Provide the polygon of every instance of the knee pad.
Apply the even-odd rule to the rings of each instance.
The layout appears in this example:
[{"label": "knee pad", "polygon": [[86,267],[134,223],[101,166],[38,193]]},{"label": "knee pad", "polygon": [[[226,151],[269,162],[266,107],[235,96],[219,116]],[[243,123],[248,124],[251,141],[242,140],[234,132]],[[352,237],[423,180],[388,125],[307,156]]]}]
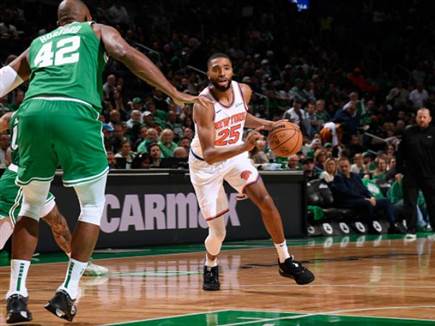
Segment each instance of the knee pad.
[{"label": "knee pad", "polygon": [[84,184],[76,186],[74,188],[78,197],[81,209],[81,212],[78,220],[82,222],[93,224],[99,226],[100,225],[105,203],[105,190],[107,175],[105,175],[97,180]]},{"label": "knee pad", "polygon": [[32,181],[27,185],[23,186],[21,189],[23,195],[23,199],[20,211],[18,216],[24,216],[38,221],[41,217],[43,207],[44,207],[50,186],[50,182],[44,181]]},{"label": "knee pad", "polygon": [[208,253],[214,256],[219,255],[221,247],[226,235],[226,233],[224,217],[223,216],[219,218],[208,222],[209,228],[209,234],[205,241],[205,246]]}]

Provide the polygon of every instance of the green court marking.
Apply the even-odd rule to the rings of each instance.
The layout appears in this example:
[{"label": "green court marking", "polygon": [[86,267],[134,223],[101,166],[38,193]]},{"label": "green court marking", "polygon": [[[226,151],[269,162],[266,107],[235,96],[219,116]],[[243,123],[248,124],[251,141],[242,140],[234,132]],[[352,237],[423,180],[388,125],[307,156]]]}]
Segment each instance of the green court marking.
[{"label": "green court marking", "polygon": [[[97,250],[93,256],[94,260],[102,259],[121,258],[138,257],[187,253],[204,252],[204,244],[200,244],[178,245],[141,248],[130,249],[112,249],[105,249],[100,252]],[[292,247],[299,246],[305,246],[342,244],[345,239],[351,245],[356,242],[367,241],[374,241],[379,240],[380,235],[359,235],[353,234],[349,236],[323,237],[318,237],[299,239],[291,239],[287,240],[287,245]],[[227,242],[222,247],[222,251],[231,250],[249,249],[262,248],[274,248],[270,239],[265,240],[254,240]],[[60,252],[54,253],[40,254],[32,259],[32,264],[56,263],[69,261],[67,256]],[[0,251],[0,267],[9,265],[8,255],[5,251]],[[383,234],[381,240],[390,240],[403,239],[404,235],[396,234]],[[434,233],[419,233],[417,237],[421,238]]]},{"label": "green court marking", "polygon": [[178,325],[201,326],[199,325],[216,326],[257,325],[302,326],[322,326],[326,325],[343,326],[412,326],[420,325],[423,326],[435,325],[435,321],[427,320],[378,317],[352,316],[344,316],[321,314],[304,314],[281,312],[251,311],[246,311],[231,310],[227,311],[219,311],[204,313],[192,314],[152,319],[137,321],[114,324],[109,325],[147,326],[162,325],[169,326]]}]

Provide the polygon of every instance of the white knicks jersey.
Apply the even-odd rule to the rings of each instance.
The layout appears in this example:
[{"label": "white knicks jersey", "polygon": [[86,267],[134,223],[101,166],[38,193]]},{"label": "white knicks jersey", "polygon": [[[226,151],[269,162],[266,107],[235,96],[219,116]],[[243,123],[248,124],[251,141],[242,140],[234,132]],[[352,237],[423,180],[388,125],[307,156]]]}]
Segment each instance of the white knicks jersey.
[{"label": "white knicks jersey", "polygon": [[[208,87],[203,90],[200,95],[205,96],[213,102],[214,110],[215,143],[215,147],[233,146],[242,143],[243,133],[247,112],[247,106],[243,97],[240,85],[235,81],[231,81],[231,89],[233,93],[233,102],[228,106],[223,105],[213,96]],[[195,135],[191,144],[191,152],[195,158],[203,160],[203,155],[196,125],[195,123]]]}]

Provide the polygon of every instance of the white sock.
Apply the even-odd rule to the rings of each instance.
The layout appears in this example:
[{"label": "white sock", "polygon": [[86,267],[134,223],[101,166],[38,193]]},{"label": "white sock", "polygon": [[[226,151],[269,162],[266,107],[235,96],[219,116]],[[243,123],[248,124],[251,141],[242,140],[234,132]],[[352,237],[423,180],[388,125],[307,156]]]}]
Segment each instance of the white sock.
[{"label": "white sock", "polygon": [[274,243],[275,248],[276,248],[280,263],[284,263],[286,259],[290,257],[285,239],[284,242],[283,242],[279,244]]},{"label": "white sock", "polygon": [[10,287],[8,292],[5,297],[7,298],[14,294],[19,294],[25,297],[28,297],[28,292],[26,287],[26,283],[27,275],[30,265],[30,261],[24,260],[13,259],[11,260],[10,283]]},{"label": "white sock", "polygon": [[79,283],[80,279],[84,272],[87,266],[88,262],[81,262],[71,258],[70,259],[65,279],[61,286],[56,291],[62,290],[66,291],[70,296],[74,301],[77,297],[79,289]]},{"label": "white sock", "polygon": [[218,265],[217,262],[217,256],[214,260],[210,260],[207,254],[206,253],[205,265],[208,267],[216,267]]}]

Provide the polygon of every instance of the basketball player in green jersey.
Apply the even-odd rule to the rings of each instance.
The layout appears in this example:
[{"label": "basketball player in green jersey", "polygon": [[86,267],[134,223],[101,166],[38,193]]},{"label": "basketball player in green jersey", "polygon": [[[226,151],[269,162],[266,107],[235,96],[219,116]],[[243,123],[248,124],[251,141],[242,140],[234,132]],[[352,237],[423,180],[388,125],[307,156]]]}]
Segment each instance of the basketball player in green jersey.
[{"label": "basketball player in green jersey", "polygon": [[92,22],[92,17],[86,5],[81,0],[63,0],[58,7],[58,29],[33,40],[29,48],[10,64],[0,70],[0,97],[26,80],[30,81],[26,96],[18,112],[18,123],[17,138],[20,161],[16,183],[23,188],[23,201],[12,239],[11,281],[7,299],[8,322],[31,321],[31,315],[27,307],[28,297],[26,280],[31,258],[38,242],[38,223],[57,165],[62,166],[64,186],[74,187],[80,203],[81,211],[72,239],[72,251],[65,278],[45,308],[60,318],[72,321],[77,311],[75,303],[78,294],[79,282],[98,238],[100,222],[104,206],[108,164],[101,135],[101,123],[98,119],[102,100],[102,74],[105,63],[106,53],[113,58],[122,62],[137,76],[170,96],[175,103],[205,103],[206,99],[179,92],[147,57],[129,45],[114,28]]},{"label": "basketball player in green jersey", "polygon": [[[22,200],[22,191],[15,183],[19,162],[19,158],[16,141],[16,135],[13,131],[15,126],[17,125],[16,114],[9,112],[0,117],[0,133],[9,129],[13,141],[11,145],[11,163],[0,178],[0,222],[3,226],[0,229],[0,251],[8,239],[12,234],[14,226],[17,222]],[[70,256],[71,250],[71,233],[64,217],[59,211],[56,206],[53,194],[49,193],[41,213],[42,219],[49,225],[56,243],[64,251],[67,256]],[[93,276],[100,276],[108,273],[108,269],[90,262],[85,271],[84,275]]]}]

